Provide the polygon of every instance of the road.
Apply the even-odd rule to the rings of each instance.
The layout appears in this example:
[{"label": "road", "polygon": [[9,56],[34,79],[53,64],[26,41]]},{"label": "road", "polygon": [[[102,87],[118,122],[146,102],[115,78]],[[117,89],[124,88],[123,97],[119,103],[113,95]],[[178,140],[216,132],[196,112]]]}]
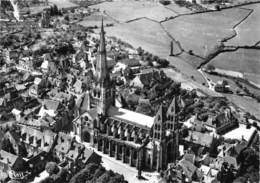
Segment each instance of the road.
[{"label": "road", "polygon": [[110,169],[120,174],[124,175],[125,179],[126,180],[130,183],[156,183],[160,180],[156,177],[158,177],[159,173],[155,172],[142,172],[142,176],[148,180],[141,180],[137,179],[137,174],[138,172],[136,168],[135,167],[131,167],[127,164],[121,163],[123,162],[119,160],[115,160],[114,158],[108,156],[108,155],[96,150],[95,148],[91,147],[89,143],[83,143],[86,147],[92,150],[96,153],[102,157],[102,165],[108,170]]},{"label": "road", "polygon": [[198,72],[200,72],[206,81],[208,85],[208,88],[213,91],[215,91],[215,85],[216,85],[211,79],[207,77],[205,73],[200,69],[198,69]]}]

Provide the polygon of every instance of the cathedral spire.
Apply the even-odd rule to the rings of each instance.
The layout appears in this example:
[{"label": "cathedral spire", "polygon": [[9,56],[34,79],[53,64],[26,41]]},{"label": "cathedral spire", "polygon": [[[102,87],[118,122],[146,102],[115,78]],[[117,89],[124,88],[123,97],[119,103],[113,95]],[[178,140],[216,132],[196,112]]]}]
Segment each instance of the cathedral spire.
[{"label": "cathedral spire", "polygon": [[103,21],[103,17],[102,19],[100,35],[100,39],[99,52],[99,58],[97,59],[96,72],[97,81],[100,82],[102,82],[110,76],[108,76],[107,65],[106,54],[106,50],[105,35]]}]

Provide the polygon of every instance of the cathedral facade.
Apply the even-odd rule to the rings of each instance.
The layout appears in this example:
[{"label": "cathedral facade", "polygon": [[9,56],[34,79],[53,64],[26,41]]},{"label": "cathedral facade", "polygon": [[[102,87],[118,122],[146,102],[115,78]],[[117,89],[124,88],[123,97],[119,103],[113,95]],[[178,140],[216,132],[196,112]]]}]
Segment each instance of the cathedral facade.
[{"label": "cathedral facade", "polygon": [[176,128],[178,120],[176,115],[177,107],[176,99],[174,96],[172,103],[168,106],[161,105],[155,117],[152,117],[122,108],[115,107],[114,103],[115,99],[115,86],[110,76],[107,66],[106,51],[105,34],[102,20],[100,36],[99,56],[96,65],[95,82],[92,89],[83,94],[80,104],[84,109],[79,112],[77,117],[73,122],[73,133],[81,142],[85,141],[98,150],[113,157],[117,160],[135,167],[139,170],[156,170],[158,171],[166,169],[168,163],[175,162],[178,156],[179,133],[177,128]]}]

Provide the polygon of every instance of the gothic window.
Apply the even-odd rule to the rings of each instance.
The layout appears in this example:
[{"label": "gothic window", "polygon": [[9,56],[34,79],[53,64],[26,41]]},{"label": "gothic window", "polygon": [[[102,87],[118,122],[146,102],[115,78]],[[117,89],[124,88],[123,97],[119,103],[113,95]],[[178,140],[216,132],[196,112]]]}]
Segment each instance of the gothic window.
[{"label": "gothic window", "polygon": [[86,117],[85,115],[84,120],[87,121],[89,120],[87,115]]},{"label": "gothic window", "polygon": [[100,98],[100,94],[101,95],[99,90],[97,93],[97,97]]},{"label": "gothic window", "polygon": [[170,115],[168,115],[167,118],[167,120],[170,120]]},{"label": "gothic window", "polygon": [[159,138],[159,133],[155,132],[155,138],[159,139],[157,138]]},{"label": "gothic window", "polygon": [[158,116],[158,120],[160,120],[161,119],[159,114]]}]

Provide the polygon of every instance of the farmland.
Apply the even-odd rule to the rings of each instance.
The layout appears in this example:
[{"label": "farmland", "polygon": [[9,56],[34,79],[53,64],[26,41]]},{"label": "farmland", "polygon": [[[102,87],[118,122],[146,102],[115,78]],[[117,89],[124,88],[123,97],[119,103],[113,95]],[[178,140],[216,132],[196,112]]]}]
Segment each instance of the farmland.
[{"label": "farmland", "polygon": [[[146,19],[140,19],[140,20],[127,23],[119,24],[113,27],[110,27],[106,29],[108,35],[115,36],[121,38],[121,39],[126,41],[133,45],[135,47],[139,47],[139,46],[143,47],[143,49],[151,52],[156,53],[159,55],[169,55],[171,39],[169,37],[163,30],[159,24],[150,20]],[[174,45],[175,50],[176,54],[180,52],[178,45]]]},{"label": "farmland", "polygon": [[224,95],[233,103],[242,109],[246,111],[248,111],[252,114],[255,115],[259,120],[260,118],[260,104],[255,101],[255,100],[248,97],[243,97],[235,95],[229,94]]},{"label": "farmland", "polygon": [[176,4],[172,3],[166,6],[165,7],[169,9],[179,15],[181,14],[185,14],[193,12],[192,11],[185,7],[181,7]]},{"label": "farmland", "polygon": [[114,20],[107,16],[100,13],[93,13],[95,14],[91,14],[91,15],[86,17],[85,19],[84,17],[84,20],[79,22],[79,24],[87,27],[91,26],[92,27],[96,26],[100,26],[101,19],[103,18],[104,24],[105,25],[110,24],[114,24],[115,22]]},{"label": "farmland", "polygon": [[258,74],[248,73],[243,74],[245,75],[245,79],[246,78],[255,85],[259,88],[260,88],[260,75]]},{"label": "farmland", "polygon": [[66,8],[77,7],[78,5],[69,1],[70,0],[47,0],[51,3],[56,4],[58,8]]},{"label": "farmland", "polygon": [[255,5],[251,5],[243,6],[243,8],[244,8],[252,10],[252,11],[251,15],[236,28],[237,34],[237,36],[227,42],[227,45],[242,46],[246,45],[251,46],[255,45],[256,43],[260,41],[260,23],[259,19],[260,15],[260,4],[253,4]]},{"label": "farmland", "polygon": [[160,21],[165,20],[166,17],[173,17],[177,15],[178,14],[154,2],[142,1],[136,1],[130,0],[128,1],[122,1],[106,2],[91,6],[93,8],[99,8],[101,12],[102,11],[106,11],[104,12],[115,19],[120,22],[125,22],[136,19],[145,17],[156,21]]},{"label": "farmland", "polygon": [[232,36],[234,33],[232,28],[235,25],[248,15],[250,12],[249,10],[237,8],[229,9],[215,12],[211,12],[191,15],[183,16],[178,17],[172,20],[167,21],[162,24],[166,29],[176,40],[180,41],[183,48],[187,51],[192,50],[194,54],[196,54],[200,56],[205,57],[211,52],[220,41],[224,38]]},{"label": "farmland", "polygon": [[[210,64],[214,65],[217,68],[228,70],[236,71],[241,73],[244,74],[244,77],[250,76],[247,74],[255,74],[259,79],[260,73],[260,69],[259,71],[260,65],[260,59],[259,61],[260,55],[260,50],[250,49],[238,49],[237,51],[233,52],[226,52],[219,55],[210,61]],[[253,75],[251,75],[249,79],[253,77]],[[258,79],[254,79],[254,81],[256,80]]]}]

